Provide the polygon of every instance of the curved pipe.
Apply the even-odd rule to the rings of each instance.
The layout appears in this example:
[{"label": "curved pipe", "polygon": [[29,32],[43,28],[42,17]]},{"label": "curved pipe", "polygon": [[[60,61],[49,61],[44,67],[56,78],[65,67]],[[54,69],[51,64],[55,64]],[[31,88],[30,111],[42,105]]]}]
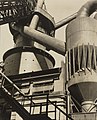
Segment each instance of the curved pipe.
[{"label": "curved pipe", "polygon": [[97,10],[97,0],[92,0],[88,1],[85,5],[84,4],[78,12],[78,17],[88,17],[94,12]]},{"label": "curved pipe", "polygon": [[62,27],[67,24],[71,21],[77,17],[77,13],[75,13],[70,16],[60,21],[55,24],[55,30],[56,30]]}]

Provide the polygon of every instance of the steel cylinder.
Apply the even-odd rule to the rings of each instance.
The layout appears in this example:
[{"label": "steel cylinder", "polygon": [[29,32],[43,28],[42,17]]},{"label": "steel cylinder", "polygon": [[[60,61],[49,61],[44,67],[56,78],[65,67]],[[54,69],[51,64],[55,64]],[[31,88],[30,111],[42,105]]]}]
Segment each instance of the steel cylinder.
[{"label": "steel cylinder", "polygon": [[42,50],[32,47],[27,47],[27,46],[25,47],[20,47],[12,49],[6,52],[3,57],[5,64],[4,69],[5,69],[4,71],[7,76],[14,75],[22,74],[25,73],[39,71],[48,69],[53,68],[53,67],[55,63],[55,62],[52,56]]},{"label": "steel cylinder", "polygon": [[86,101],[95,101],[95,100],[97,96],[96,94],[97,90],[97,82],[96,78],[97,74],[97,37],[97,20],[93,19],[95,18],[87,17],[77,17],[76,19],[69,23],[66,29],[66,44],[67,52],[68,70],[68,76],[69,80],[68,83],[69,87],[68,88],[71,94],[76,100],[77,102],[81,104]]},{"label": "steel cylinder", "polygon": [[66,33],[66,40],[67,50],[71,49],[78,46],[82,45],[82,44],[86,45],[90,44],[91,45],[95,44],[93,45],[97,45],[97,39],[96,41],[97,37],[97,20],[94,19],[89,17],[80,17],[82,18],[77,18],[68,24],[70,25],[67,26]]}]

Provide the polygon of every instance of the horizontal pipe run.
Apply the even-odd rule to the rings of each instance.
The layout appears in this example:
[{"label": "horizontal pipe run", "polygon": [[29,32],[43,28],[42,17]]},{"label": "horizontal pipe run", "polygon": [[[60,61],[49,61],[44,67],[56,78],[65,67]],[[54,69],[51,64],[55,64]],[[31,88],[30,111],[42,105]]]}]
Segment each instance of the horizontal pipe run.
[{"label": "horizontal pipe run", "polygon": [[74,13],[74,14],[60,21],[55,24],[55,30],[59,29],[60,28],[68,23],[77,17],[77,13]]}]

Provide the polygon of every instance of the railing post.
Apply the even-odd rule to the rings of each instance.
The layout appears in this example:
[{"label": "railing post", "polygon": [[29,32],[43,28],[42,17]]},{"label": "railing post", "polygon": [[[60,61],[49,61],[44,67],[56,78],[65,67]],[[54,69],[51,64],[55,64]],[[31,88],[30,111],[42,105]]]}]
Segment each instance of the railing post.
[{"label": "railing post", "polygon": [[56,114],[57,116],[56,111],[57,113],[56,109],[57,101],[55,101],[55,120],[56,120]]},{"label": "railing post", "polygon": [[30,101],[31,99],[30,104],[30,115],[32,111],[32,95],[31,97]]},{"label": "railing post", "polygon": [[[3,85],[4,87],[5,80],[6,79],[2,77],[0,80],[0,85],[1,89]],[[2,75],[1,74],[1,76],[2,76]]]},{"label": "railing post", "polygon": [[12,92],[11,90],[12,94],[11,92],[12,97],[14,97],[14,93],[15,91],[13,86],[12,88]]},{"label": "railing post", "polygon": [[42,114],[42,103],[40,103],[40,114]]},{"label": "railing post", "polygon": [[53,101],[48,100],[48,102],[54,106],[56,106],[56,110],[57,109],[61,112],[59,113],[63,113],[68,119],[73,120],[74,120],[70,115],[66,113],[59,107],[52,102]]},{"label": "railing post", "polygon": [[4,86],[5,80],[2,76],[1,71],[2,73],[2,69],[0,65],[0,88],[2,88],[3,84]]},{"label": "railing post", "polygon": [[[70,105],[69,101],[70,97],[69,99],[69,91],[67,89],[66,94],[66,112],[69,116],[70,110],[70,109],[69,106],[70,108],[69,103]],[[68,116],[66,116],[66,120],[69,120]]]},{"label": "railing post", "polygon": [[47,94],[47,98],[46,107],[46,115],[48,118],[48,108],[49,98],[49,94]]}]

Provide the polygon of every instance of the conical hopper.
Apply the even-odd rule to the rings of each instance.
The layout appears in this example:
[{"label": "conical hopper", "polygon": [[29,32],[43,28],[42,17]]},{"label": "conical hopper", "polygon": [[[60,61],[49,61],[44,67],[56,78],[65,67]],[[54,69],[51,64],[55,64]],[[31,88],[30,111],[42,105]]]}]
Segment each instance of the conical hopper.
[{"label": "conical hopper", "polygon": [[[76,74],[75,77],[71,78],[71,80],[69,82],[69,90],[72,97],[75,103],[80,110],[82,110],[82,109],[81,106],[80,108],[78,104],[82,105],[84,102],[88,102],[90,101],[94,104],[95,101],[97,97],[97,79],[96,81],[97,72],[96,74],[93,70],[91,75],[87,69],[86,73],[85,75],[83,71],[82,73],[81,71],[80,76]],[[89,108],[91,106],[90,104]]]}]

